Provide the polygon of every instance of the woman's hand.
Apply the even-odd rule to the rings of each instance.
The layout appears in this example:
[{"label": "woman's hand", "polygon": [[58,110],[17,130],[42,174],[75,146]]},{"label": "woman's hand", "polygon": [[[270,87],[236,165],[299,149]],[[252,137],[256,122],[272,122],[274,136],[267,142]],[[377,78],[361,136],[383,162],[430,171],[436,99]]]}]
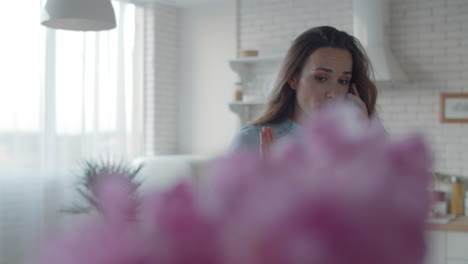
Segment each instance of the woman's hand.
[{"label": "woman's hand", "polygon": [[275,136],[272,128],[267,126],[264,126],[260,132],[260,155],[262,159],[265,158],[265,157],[269,151],[271,146],[274,142],[275,140]]},{"label": "woman's hand", "polygon": [[362,112],[366,117],[370,116],[368,114],[367,108],[364,102],[361,98],[359,93],[356,87],[356,84],[352,83],[351,86],[351,93],[350,91],[347,95],[348,100],[349,99],[357,105]]}]

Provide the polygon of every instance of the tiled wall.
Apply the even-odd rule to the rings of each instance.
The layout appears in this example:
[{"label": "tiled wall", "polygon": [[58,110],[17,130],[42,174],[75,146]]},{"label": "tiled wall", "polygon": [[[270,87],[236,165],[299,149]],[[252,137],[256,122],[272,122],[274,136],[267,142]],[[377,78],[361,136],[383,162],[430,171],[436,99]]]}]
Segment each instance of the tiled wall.
[{"label": "tiled wall", "polygon": [[[468,0],[390,0],[390,24],[388,29],[392,49],[401,66],[411,79],[411,84],[379,85],[380,95],[378,102],[380,116],[390,133],[397,135],[415,130],[424,131],[435,153],[436,159],[436,170],[468,177],[468,124],[443,124],[439,122],[439,93],[444,92],[468,92]],[[240,0],[239,19],[239,49],[259,49],[261,54],[280,52],[299,34],[310,27],[322,25],[331,25],[352,34],[352,0]]]},{"label": "tiled wall", "polygon": [[392,47],[403,68],[413,81],[443,80],[449,81],[467,79],[468,63],[468,1],[464,0],[423,0],[391,0],[391,19],[390,38]]},{"label": "tiled wall", "polygon": [[145,118],[146,122],[145,127],[145,140],[146,144],[145,155],[174,154],[177,150],[177,126],[178,104],[177,105],[179,80],[177,75],[178,71],[179,26],[180,18],[180,9],[173,6],[158,4],[146,9],[145,16],[145,28],[146,32],[145,47],[146,56],[145,61]]},{"label": "tiled wall", "polygon": [[425,132],[433,147],[436,159],[436,170],[461,175],[468,177],[468,124],[448,124],[439,122],[439,94],[445,92],[463,92],[468,93],[468,1],[464,0],[418,0],[391,0],[391,21],[390,36],[392,48],[402,67],[415,85],[397,85],[392,89],[382,90],[380,100],[381,113],[383,118],[390,130],[399,133],[409,130],[419,129]]},{"label": "tiled wall", "polygon": [[155,98],[155,58],[153,46],[155,41],[155,15],[154,8],[150,7],[144,9],[143,27],[144,27],[144,67],[144,123],[144,154],[149,156],[154,155],[155,151],[154,152],[155,140],[154,134],[156,124],[155,119],[156,113],[154,108]]},{"label": "tiled wall", "polygon": [[322,25],[331,25],[346,31],[352,31],[352,2],[349,0],[240,0],[239,11],[239,40],[241,49],[254,49],[267,50],[273,53],[277,49],[283,49],[285,45],[288,45],[293,38],[311,26]]}]

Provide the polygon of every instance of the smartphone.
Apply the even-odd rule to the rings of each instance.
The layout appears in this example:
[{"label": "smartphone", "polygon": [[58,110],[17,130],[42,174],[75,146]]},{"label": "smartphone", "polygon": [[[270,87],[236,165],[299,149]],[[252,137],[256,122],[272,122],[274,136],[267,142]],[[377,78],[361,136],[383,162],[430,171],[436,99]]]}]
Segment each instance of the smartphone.
[{"label": "smartphone", "polygon": [[348,88],[348,92],[354,95],[356,95],[355,91],[352,89],[352,85],[355,84],[355,83],[351,81]]}]

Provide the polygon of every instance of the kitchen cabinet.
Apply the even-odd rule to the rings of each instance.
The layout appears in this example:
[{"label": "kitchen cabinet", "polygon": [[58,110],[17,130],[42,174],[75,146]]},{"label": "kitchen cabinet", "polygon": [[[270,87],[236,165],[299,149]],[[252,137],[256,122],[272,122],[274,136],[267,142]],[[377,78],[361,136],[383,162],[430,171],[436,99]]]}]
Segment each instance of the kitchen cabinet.
[{"label": "kitchen cabinet", "polygon": [[427,252],[425,264],[446,264],[446,232],[442,231],[430,231],[426,233],[427,248]]},{"label": "kitchen cabinet", "polygon": [[429,224],[426,236],[428,248],[428,252],[426,257],[425,264],[468,264],[468,217],[459,217],[449,223],[445,224]]},{"label": "kitchen cabinet", "polygon": [[468,262],[468,233],[454,232],[448,232],[447,235],[447,254],[448,258],[458,259],[465,260],[467,264]]},{"label": "kitchen cabinet", "polygon": [[468,260],[449,260],[445,263],[448,264],[468,264]]}]

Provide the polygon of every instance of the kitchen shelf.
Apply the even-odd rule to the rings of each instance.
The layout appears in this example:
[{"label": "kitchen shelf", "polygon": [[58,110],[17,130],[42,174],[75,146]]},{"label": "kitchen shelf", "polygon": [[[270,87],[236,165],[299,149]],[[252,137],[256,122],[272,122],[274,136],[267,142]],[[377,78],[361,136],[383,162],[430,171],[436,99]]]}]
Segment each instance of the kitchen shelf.
[{"label": "kitchen shelf", "polygon": [[[229,64],[232,70],[238,74],[241,83],[243,87],[244,98],[248,96],[254,98],[258,98],[260,94],[264,94],[270,90],[281,64],[285,54],[274,54],[276,55],[241,58],[238,58],[229,60]],[[244,125],[253,120],[264,108],[265,102],[260,99],[257,101],[252,101],[230,102],[229,107],[232,112],[238,115],[242,125]]]},{"label": "kitchen shelf", "polygon": [[278,66],[278,68],[284,57],[284,55],[270,55],[272,56],[254,57],[244,58],[240,58],[229,60],[229,64],[232,70],[238,74],[242,84],[252,79],[252,73],[251,68],[259,64],[264,64],[266,63],[270,65],[274,65]]},{"label": "kitchen shelf", "polygon": [[266,103],[264,102],[259,100],[257,101],[233,101],[228,104],[237,105],[263,105]]},{"label": "kitchen shelf", "polygon": [[270,56],[248,57],[246,58],[238,58],[230,60],[230,64],[250,64],[264,62],[281,62],[284,57],[284,55],[272,55]]},{"label": "kitchen shelf", "polygon": [[241,123],[241,125],[244,125],[251,121],[256,114],[263,109],[265,103],[260,101],[242,102],[243,101],[239,102],[235,101],[236,102],[230,102],[229,105],[230,110],[239,116]]},{"label": "kitchen shelf", "polygon": [[260,101],[244,102],[240,102],[234,101],[236,102],[230,102],[229,105],[230,109],[234,112],[237,112],[242,111],[247,108],[254,107],[262,107],[266,104],[265,103]]}]

